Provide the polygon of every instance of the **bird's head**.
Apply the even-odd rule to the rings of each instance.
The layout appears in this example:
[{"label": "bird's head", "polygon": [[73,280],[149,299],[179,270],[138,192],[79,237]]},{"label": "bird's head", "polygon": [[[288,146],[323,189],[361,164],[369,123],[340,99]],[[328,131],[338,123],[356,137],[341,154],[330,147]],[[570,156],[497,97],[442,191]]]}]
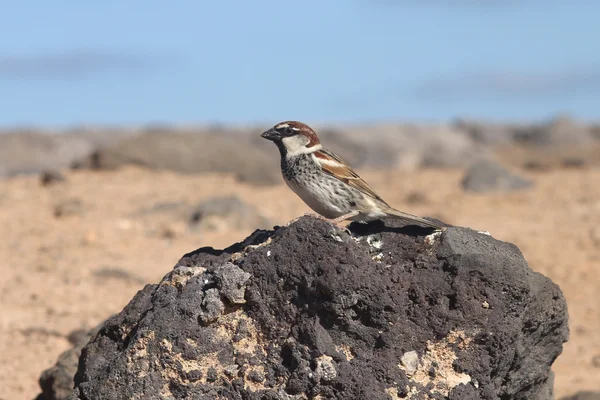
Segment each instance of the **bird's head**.
[{"label": "bird's head", "polygon": [[311,153],[320,149],[321,147],[319,139],[313,129],[303,123],[296,121],[285,121],[274,126],[270,129],[262,133],[261,137],[274,142],[283,154],[281,155],[295,155]]}]

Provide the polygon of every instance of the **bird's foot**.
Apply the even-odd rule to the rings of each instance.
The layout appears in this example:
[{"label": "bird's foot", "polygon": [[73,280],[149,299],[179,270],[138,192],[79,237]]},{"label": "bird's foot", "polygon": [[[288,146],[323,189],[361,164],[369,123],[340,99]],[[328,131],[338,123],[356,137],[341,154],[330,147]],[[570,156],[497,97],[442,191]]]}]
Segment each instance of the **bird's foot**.
[{"label": "bird's foot", "polygon": [[351,212],[335,218],[333,219],[327,219],[327,221],[332,223],[337,226],[341,228],[346,228],[345,226],[341,225],[341,223],[346,221],[351,218],[359,214],[359,212],[357,211],[353,211]]},{"label": "bird's foot", "polygon": [[349,213],[348,213],[333,219],[328,220],[333,223],[337,224],[341,222],[356,216],[360,213],[357,211],[353,211]]}]

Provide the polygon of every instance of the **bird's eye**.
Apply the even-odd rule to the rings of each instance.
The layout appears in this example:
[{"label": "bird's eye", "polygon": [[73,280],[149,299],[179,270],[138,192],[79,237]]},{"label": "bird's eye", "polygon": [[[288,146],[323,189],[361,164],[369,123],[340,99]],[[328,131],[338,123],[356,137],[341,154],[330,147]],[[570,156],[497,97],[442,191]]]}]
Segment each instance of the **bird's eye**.
[{"label": "bird's eye", "polygon": [[286,128],[285,126],[284,133],[287,135],[292,135],[293,133],[293,129],[291,127],[287,126]]}]

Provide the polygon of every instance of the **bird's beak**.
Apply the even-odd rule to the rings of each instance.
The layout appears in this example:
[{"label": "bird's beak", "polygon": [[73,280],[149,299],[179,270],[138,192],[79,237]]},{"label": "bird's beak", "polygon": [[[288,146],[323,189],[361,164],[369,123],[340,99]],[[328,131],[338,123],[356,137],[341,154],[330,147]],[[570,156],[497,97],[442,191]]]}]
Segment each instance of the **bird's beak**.
[{"label": "bird's beak", "polygon": [[281,135],[275,130],[273,129],[269,129],[261,134],[260,136],[265,139],[273,141],[281,139]]}]

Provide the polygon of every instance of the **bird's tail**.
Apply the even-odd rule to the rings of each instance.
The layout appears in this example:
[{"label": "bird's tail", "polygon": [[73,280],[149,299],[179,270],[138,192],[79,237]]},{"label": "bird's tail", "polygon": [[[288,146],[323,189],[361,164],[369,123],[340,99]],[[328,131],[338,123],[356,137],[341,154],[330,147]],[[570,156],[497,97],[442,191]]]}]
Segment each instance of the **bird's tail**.
[{"label": "bird's tail", "polygon": [[415,223],[421,226],[424,226],[436,229],[437,230],[441,230],[445,228],[445,227],[439,224],[411,214],[400,211],[390,207],[389,209],[385,210],[386,216],[385,218],[402,220],[411,223]]}]

